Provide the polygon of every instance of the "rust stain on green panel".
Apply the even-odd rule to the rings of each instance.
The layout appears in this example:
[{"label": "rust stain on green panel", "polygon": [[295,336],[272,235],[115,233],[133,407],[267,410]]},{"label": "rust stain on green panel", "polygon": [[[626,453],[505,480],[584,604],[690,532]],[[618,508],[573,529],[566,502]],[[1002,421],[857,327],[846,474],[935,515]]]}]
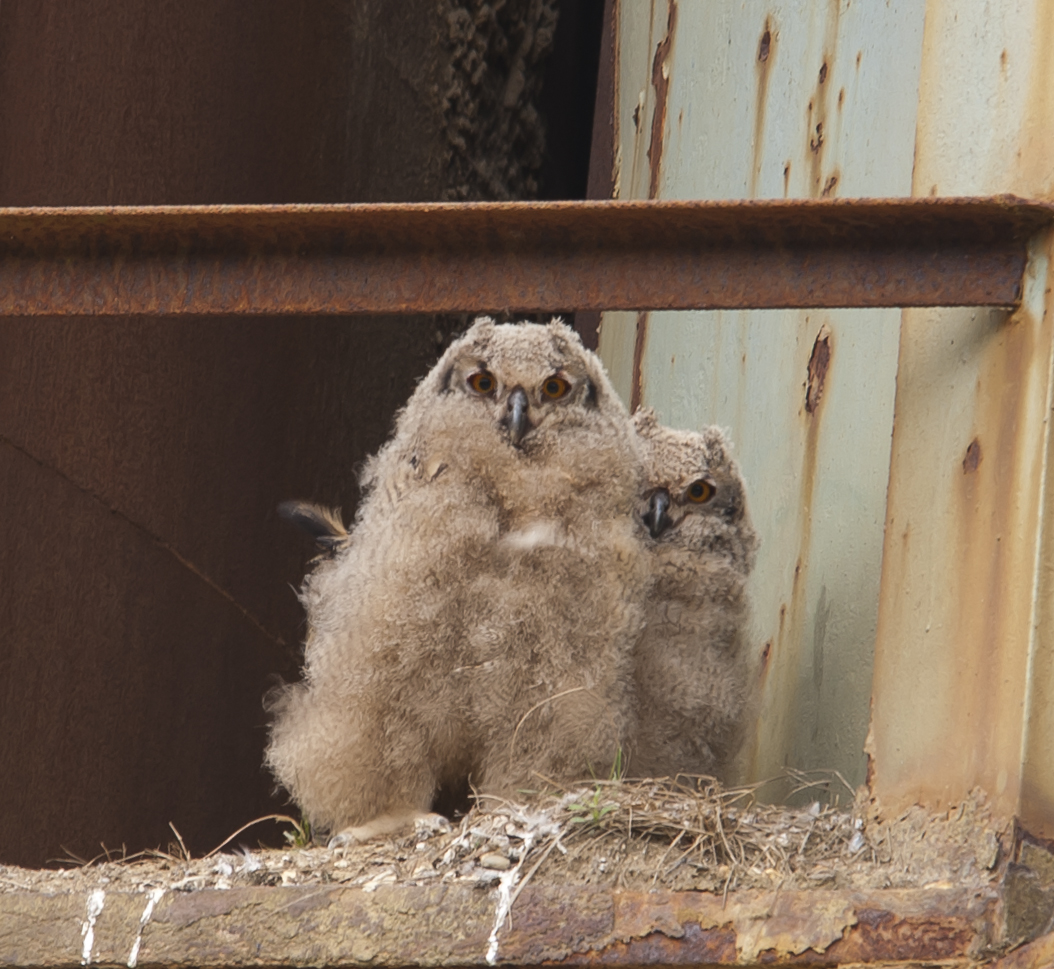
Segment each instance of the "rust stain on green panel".
[{"label": "rust stain on green panel", "polygon": [[[1022,306],[1016,313],[952,310],[904,311],[876,658],[871,738],[875,791],[891,812],[915,800],[936,807],[979,785],[989,790],[1003,815],[1017,814],[1028,830],[1054,838],[1054,619],[1051,565],[1054,560],[1054,485],[1051,481],[1052,353],[1051,238],[1035,238],[1026,270]],[[1054,114],[1050,109],[1054,70],[1049,45],[1054,34],[1054,6],[1041,0],[982,8],[932,0],[927,5],[913,192],[917,196],[1010,191],[1044,199],[1054,193]]]}]

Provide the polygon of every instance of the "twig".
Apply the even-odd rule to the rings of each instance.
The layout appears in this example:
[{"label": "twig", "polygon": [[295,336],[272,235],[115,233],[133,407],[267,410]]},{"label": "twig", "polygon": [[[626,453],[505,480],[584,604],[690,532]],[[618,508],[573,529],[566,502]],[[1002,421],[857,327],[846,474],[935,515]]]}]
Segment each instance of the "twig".
[{"label": "twig", "polygon": [[559,840],[561,834],[557,834],[550,843],[541,857],[532,867],[517,887],[511,898],[509,906],[509,914],[511,915],[512,908],[523,889],[544,862],[549,856]]},{"label": "twig", "polygon": [[672,843],[668,847],[666,851],[660,859],[656,867],[652,882],[652,886],[654,886],[661,872],[662,866],[666,858],[673,849],[679,842],[686,832],[682,829]]},{"label": "twig", "polygon": [[530,715],[545,704],[574,693],[584,691],[588,688],[583,686],[578,686],[555,694],[540,701],[530,708],[520,719],[515,729],[509,745],[509,764],[512,764],[515,747],[519,731],[523,724]]},{"label": "twig", "polygon": [[86,867],[93,863],[94,859],[90,861],[80,856],[73,852],[64,845],[59,846],[67,855],[67,859],[48,859],[49,862],[53,861],[64,864],[72,862],[81,867]]},{"label": "twig", "polygon": [[725,834],[721,820],[721,813],[719,807],[715,811],[715,820],[716,828],[729,858],[734,866],[737,861],[736,857],[729,844]]},{"label": "twig", "polygon": [[175,834],[177,838],[183,854],[183,860],[188,861],[192,860],[191,855],[186,846],[178,830],[172,821],[170,821],[169,826]]},{"label": "twig", "polygon": [[706,834],[700,834],[690,847],[684,852],[681,855],[676,862],[663,872],[663,877],[666,878],[678,867],[695,851],[703,840]]},{"label": "twig", "polygon": [[[230,835],[215,848],[204,855],[204,859],[210,858],[218,852],[240,834],[255,825],[267,821],[284,821],[293,825],[295,829],[300,829],[300,825],[295,819],[288,815],[280,814],[273,814],[257,818],[245,824]],[[182,838],[180,842],[182,845]]]}]

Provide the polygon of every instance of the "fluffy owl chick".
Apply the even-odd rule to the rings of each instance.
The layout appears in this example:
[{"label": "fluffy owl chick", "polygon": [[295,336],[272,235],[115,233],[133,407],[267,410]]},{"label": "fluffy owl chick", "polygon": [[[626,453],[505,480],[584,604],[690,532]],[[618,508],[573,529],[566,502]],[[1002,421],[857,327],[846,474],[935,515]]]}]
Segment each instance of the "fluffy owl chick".
[{"label": "fluffy owl chick", "polygon": [[748,697],[745,639],[749,617],[745,581],[753,567],[758,542],[748,515],[744,483],[722,431],[712,426],[699,433],[673,430],[659,425],[650,409],[636,412],[633,419],[641,443],[647,476],[640,512],[650,535],[655,581],[648,603],[645,632],[638,644],[635,671],[639,717],[635,742],[631,748],[630,770],[637,776],[669,776],[679,772],[720,774],[737,750]]},{"label": "fluffy owl chick", "polygon": [[362,480],[365,495],[349,536],[335,535],[334,551],[306,578],[301,596],[309,622],[303,680],[272,697],[273,721],[266,762],[315,827],[358,839],[405,823],[428,810],[438,792],[471,781],[483,792],[507,791],[532,779],[533,770],[561,781],[608,768],[628,733],[633,645],[639,636],[650,566],[634,514],[643,479],[636,435],[597,358],[563,325],[500,325],[483,318],[450,347],[398,415],[393,437],[366,465]]}]

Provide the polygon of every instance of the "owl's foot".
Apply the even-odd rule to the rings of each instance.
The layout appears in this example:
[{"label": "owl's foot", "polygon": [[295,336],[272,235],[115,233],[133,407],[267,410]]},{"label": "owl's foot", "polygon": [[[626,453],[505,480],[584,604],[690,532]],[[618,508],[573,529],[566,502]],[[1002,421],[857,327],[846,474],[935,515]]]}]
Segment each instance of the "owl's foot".
[{"label": "owl's foot", "polygon": [[408,811],[381,815],[363,825],[346,827],[331,838],[328,843],[328,848],[337,848],[360,844],[377,837],[398,834],[411,829],[429,836],[450,828],[448,820],[441,815],[418,811]]},{"label": "owl's foot", "polygon": [[452,828],[449,819],[439,813],[423,813],[414,818],[414,829],[418,839],[422,841],[441,833],[449,832]]}]

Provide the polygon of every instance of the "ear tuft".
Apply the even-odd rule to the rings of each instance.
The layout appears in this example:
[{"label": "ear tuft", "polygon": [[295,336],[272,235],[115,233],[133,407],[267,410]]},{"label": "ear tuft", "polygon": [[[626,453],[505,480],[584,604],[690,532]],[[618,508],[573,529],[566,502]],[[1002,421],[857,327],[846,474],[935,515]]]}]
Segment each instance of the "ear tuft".
[{"label": "ear tuft", "polygon": [[462,339],[476,338],[484,334],[489,334],[495,329],[496,325],[495,321],[491,316],[482,315],[475,318],[470,326],[465,332]]},{"label": "ear tuft", "polygon": [[727,462],[732,444],[727,434],[718,425],[711,425],[704,428],[701,432],[705,446],[709,455],[709,460],[712,465],[719,465]]},{"label": "ear tuft", "polygon": [[633,425],[637,432],[646,435],[655,432],[659,427],[658,421],[653,408],[641,406],[635,411],[631,418]]}]

